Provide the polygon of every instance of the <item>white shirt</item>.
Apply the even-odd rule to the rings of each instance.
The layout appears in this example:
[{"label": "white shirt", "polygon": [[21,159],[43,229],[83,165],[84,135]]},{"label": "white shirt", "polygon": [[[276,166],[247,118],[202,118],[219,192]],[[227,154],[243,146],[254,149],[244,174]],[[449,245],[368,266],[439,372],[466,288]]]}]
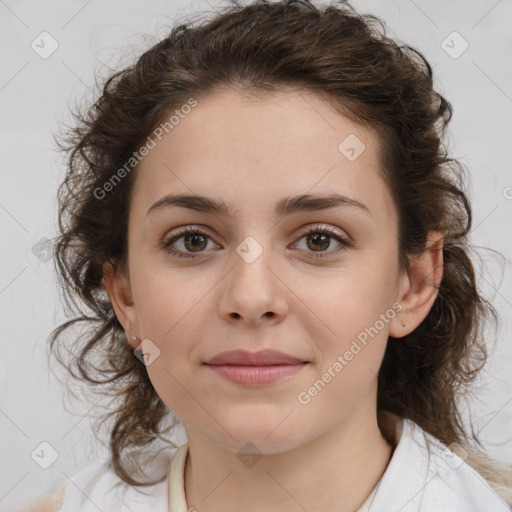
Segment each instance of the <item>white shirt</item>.
[{"label": "white shirt", "polygon": [[[477,472],[439,441],[405,417],[400,438],[386,470],[358,512],[508,512],[512,510]],[[150,487],[133,487],[121,480],[109,466],[108,460],[96,459],[73,475],[64,495],[60,512],[159,512],[188,512],[185,496],[184,485],[184,471],[189,443],[183,443],[168,459],[168,478]]]}]

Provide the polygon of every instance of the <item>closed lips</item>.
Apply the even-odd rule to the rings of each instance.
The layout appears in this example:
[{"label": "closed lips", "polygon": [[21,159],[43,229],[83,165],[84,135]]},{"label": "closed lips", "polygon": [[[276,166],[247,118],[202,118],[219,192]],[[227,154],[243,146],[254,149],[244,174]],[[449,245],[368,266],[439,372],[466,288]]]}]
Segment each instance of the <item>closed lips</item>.
[{"label": "closed lips", "polygon": [[228,365],[251,366],[291,365],[295,365],[309,362],[302,359],[274,350],[268,349],[257,352],[253,352],[242,350],[237,350],[220,353],[208,360],[203,364],[214,365]]}]

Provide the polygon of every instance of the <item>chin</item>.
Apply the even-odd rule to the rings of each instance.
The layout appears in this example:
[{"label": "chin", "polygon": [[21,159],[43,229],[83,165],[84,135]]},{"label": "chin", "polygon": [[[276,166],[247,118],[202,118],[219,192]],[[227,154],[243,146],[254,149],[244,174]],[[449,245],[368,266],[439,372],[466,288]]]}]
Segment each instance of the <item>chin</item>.
[{"label": "chin", "polygon": [[233,423],[222,423],[230,434],[224,432],[222,444],[229,445],[230,449],[237,452],[244,446],[244,452],[271,454],[284,452],[294,448],[303,442],[302,437],[304,433],[302,428],[302,433],[295,433],[289,430],[291,425],[285,426],[283,421],[283,416],[271,421],[249,421]]}]

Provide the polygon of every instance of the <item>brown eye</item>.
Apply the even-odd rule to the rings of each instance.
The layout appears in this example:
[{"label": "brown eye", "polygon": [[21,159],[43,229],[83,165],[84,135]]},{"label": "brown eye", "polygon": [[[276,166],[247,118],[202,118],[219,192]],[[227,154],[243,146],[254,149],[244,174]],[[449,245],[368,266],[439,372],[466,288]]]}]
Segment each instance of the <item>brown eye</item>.
[{"label": "brown eye", "polygon": [[207,244],[206,239],[208,238],[201,234],[187,234],[183,236],[184,240],[184,244],[187,250],[192,250],[193,253],[196,249],[200,251],[206,247]]},{"label": "brown eye", "polygon": [[[186,257],[193,258],[200,253],[207,247],[209,236],[198,228],[193,228],[187,227],[185,230],[163,242],[162,247],[165,251],[178,257]],[[172,246],[181,239],[183,239],[182,247],[177,249]]]},{"label": "brown eye", "polygon": [[307,235],[306,239],[308,246],[322,251],[330,247],[330,235],[323,233],[314,233]]},{"label": "brown eye", "polygon": [[[338,232],[327,226],[312,226],[301,238],[305,238],[306,242],[307,252],[320,253],[313,256],[317,258],[328,257],[336,255],[347,250],[348,248],[353,246],[352,242]],[[339,244],[338,248],[330,251],[326,251],[331,245],[331,239],[334,238]]]}]

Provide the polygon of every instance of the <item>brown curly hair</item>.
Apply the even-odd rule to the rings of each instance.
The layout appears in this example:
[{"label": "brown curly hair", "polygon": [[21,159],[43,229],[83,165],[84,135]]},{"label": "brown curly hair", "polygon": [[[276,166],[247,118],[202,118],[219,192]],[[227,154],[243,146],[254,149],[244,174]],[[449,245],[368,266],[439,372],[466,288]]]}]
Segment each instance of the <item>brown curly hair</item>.
[{"label": "brown curly hair", "polygon": [[249,95],[264,95],[289,86],[318,94],[351,120],[375,130],[382,142],[381,163],[399,215],[399,263],[402,270],[409,269],[408,255],[424,253],[429,231],[443,232],[444,271],[437,298],[424,322],[397,343],[390,337],[378,378],[378,408],[411,419],[448,446],[456,441],[470,453],[469,461],[506,499],[512,500],[510,468],[490,459],[469,445],[473,442],[482,446],[476,433],[466,434],[461,414],[460,399],[467,396],[470,385],[484,365],[488,354],[483,334],[484,320],[498,317],[494,308],[478,291],[467,238],[472,222],[464,165],[449,156],[442,139],[452,115],[452,105],[433,88],[433,71],[421,52],[387,37],[385,24],[376,16],[358,14],[347,1],[320,8],[305,0],[284,0],[270,3],[258,1],[251,5],[232,4],[199,23],[190,19],[174,27],[169,35],[146,51],[136,63],[108,77],[97,100],[82,113],[74,114],[77,122],[57,143],[68,155],[67,173],[59,189],[59,226],[55,262],[67,305],[79,315],[56,328],[50,337],[50,348],[72,324],[83,322],[86,326],[85,341],[68,364],[56,355],[76,379],[104,386],[116,399],[116,405],[107,417],[115,419],[109,434],[112,465],[120,478],[131,485],[149,485],[155,482],[135,480],[128,463],[127,452],[138,447],[141,453],[163,436],[163,422],[172,415],[153,388],[145,367],[134,355],[104,288],[103,263],[111,261],[115,269],[126,268],[128,215],[136,165],[99,201],[97,192],[129,161],[163,119],[190,99],[207,98],[224,86]]}]

